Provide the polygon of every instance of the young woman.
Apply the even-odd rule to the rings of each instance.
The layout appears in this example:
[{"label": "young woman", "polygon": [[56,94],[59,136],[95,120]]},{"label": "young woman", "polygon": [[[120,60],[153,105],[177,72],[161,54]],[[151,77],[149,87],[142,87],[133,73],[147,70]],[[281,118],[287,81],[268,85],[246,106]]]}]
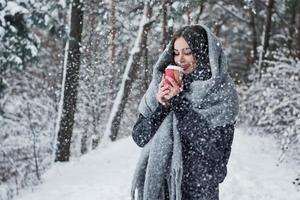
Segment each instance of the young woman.
[{"label": "young woman", "polygon": [[[219,200],[219,185],[224,179],[227,173],[226,167],[230,154],[234,131],[234,125],[238,111],[238,99],[234,84],[227,71],[227,65],[225,55],[217,38],[211,33],[207,27],[200,25],[185,26],[177,31],[154,67],[152,81],[139,106],[140,115],[133,129],[132,137],[136,144],[143,148],[135,173],[132,186],[132,199],[155,200],[163,199],[180,200]],[[183,68],[183,76],[182,85],[178,85],[176,81],[165,75],[165,68],[170,64],[177,65]]]}]

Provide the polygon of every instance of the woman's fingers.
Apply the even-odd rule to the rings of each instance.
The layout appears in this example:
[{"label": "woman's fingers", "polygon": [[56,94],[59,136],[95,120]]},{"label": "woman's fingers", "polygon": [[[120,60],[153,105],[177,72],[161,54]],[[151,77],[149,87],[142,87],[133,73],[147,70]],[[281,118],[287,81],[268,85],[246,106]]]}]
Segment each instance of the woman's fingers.
[{"label": "woman's fingers", "polygon": [[162,91],[160,94],[161,98],[162,97],[168,94],[169,92],[169,90],[164,90],[166,91]]},{"label": "woman's fingers", "polygon": [[167,91],[165,90],[169,91],[170,90],[170,86],[166,84],[166,85],[163,86],[159,89],[162,91]]},{"label": "woman's fingers", "polygon": [[[178,86],[177,82],[172,78],[167,76],[166,77],[164,73],[161,81],[159,84],[159,88],[158,92],[156,96],[157,100],[163,105],[167,105],[169,100],[181,92],[183,88],[181,84],[181,86]],[[169,82],[169,84],[164,83],[166,78]]]},{"label": "woman's fingers", "polygon": [[173,78],[166,76],[166,79],[168,79],[171,85],[169,87],[169,93],[168,93],[163,97],[167,100],[169,100],[181,92],[183,88],[178,86],[176,82],[175,82]]},{"label": "woman's fingers", "polygon": [[172,87],[177,89],[178,88],[179,90],[179,87],[175,80],[172,78],[168,76],[164,77],[168,80],[170,81],[168,82],[170,82]]}]

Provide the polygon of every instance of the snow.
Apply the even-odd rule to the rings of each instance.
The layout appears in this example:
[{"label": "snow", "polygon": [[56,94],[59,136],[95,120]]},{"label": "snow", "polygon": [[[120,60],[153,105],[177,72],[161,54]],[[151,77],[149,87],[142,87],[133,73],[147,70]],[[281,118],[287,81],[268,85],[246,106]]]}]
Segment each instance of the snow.
[{"label": "snow", "polygon": [[58,4],[62,6],[64,9],[66,6],[67,5],[65,0],[59,0]]},{"label": "snow", "polygon": [[[136,146],[130,137],[109,144],[106,148],[100,148],[82,157],[78,160],[73,160],[68,163],[56,163],[43,177],[43,184],[31,190],[23,191],[15,200],[51,200],[55,199],[64,200],[80,200],[84,199],[95,200],[129,200],[132,175],[141,149]],[[278,155],[279,151],[274,140],[269,137],[263,137],[255,135],[247,135],[243,133],[244,129],[238,128],[235,133],[231,156],[228,165],[228,174],[225,180],[220,186],[220,200],[231,200],[235,199],[242,200],[300,200],[300,194],[292,183],[297,174],[295,163],[283,163],[278,165]]]},{"label": "snow", "polygon": [[22,13],[26,14],[30,12],[25,8],[19,5],[18,4],[18,3],[12,1],[8,1],[7,4],[7,6],[5,8],[6,15],[7,14],[14,16],[17,13]]},{"label": "snow", "polygon": [[[5,34],[5,29],[1,27],[0,28],[0,38],[2,38]],[[0,17],[0,22],[3,23],[1,19]]]}]

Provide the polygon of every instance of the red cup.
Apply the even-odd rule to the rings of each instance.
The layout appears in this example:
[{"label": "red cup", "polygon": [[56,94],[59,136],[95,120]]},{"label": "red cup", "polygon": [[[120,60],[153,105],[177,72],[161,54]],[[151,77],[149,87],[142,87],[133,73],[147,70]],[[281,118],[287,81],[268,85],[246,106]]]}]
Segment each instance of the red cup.
[{"label": "red cup", "polygon": [[[180,87],[181,87],[182,81],[183,72],[183,68],[179,66],[173,65],[169,65],[165,70],[165,75],[170,77],[173,78],[178,85]],[[165,79],[165,82],[170,85],[172,85],[168,79]]]}]

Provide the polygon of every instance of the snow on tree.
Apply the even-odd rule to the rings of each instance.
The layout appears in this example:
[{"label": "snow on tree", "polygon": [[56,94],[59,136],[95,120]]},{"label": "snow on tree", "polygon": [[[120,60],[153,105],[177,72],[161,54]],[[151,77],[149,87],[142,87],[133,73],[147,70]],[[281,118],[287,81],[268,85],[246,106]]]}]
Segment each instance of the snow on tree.
[{"label": "snow on tree", "polygon": [[288,49],[283,48],[272,53],[275,59],[267,62],[269,67],[267,69],[266,73],[263,74],[260,81],[258,74],[254,74],[250,77],[253,81],[249,87],[240,88],[241,92],[241,97],[242,107],[240,121],[252,126],[261,127],[265,133],[274,135],[277,138],[281,140],[282,153],[280,160],[284,158],[286,152],[289,147],[296,149],[295,155],[300,155],[300,150],[299,146],[300,142],[300,125],[299,121],[300,115],[300,90],[299,86],[300,76],[300,61],[288,55]]}]

